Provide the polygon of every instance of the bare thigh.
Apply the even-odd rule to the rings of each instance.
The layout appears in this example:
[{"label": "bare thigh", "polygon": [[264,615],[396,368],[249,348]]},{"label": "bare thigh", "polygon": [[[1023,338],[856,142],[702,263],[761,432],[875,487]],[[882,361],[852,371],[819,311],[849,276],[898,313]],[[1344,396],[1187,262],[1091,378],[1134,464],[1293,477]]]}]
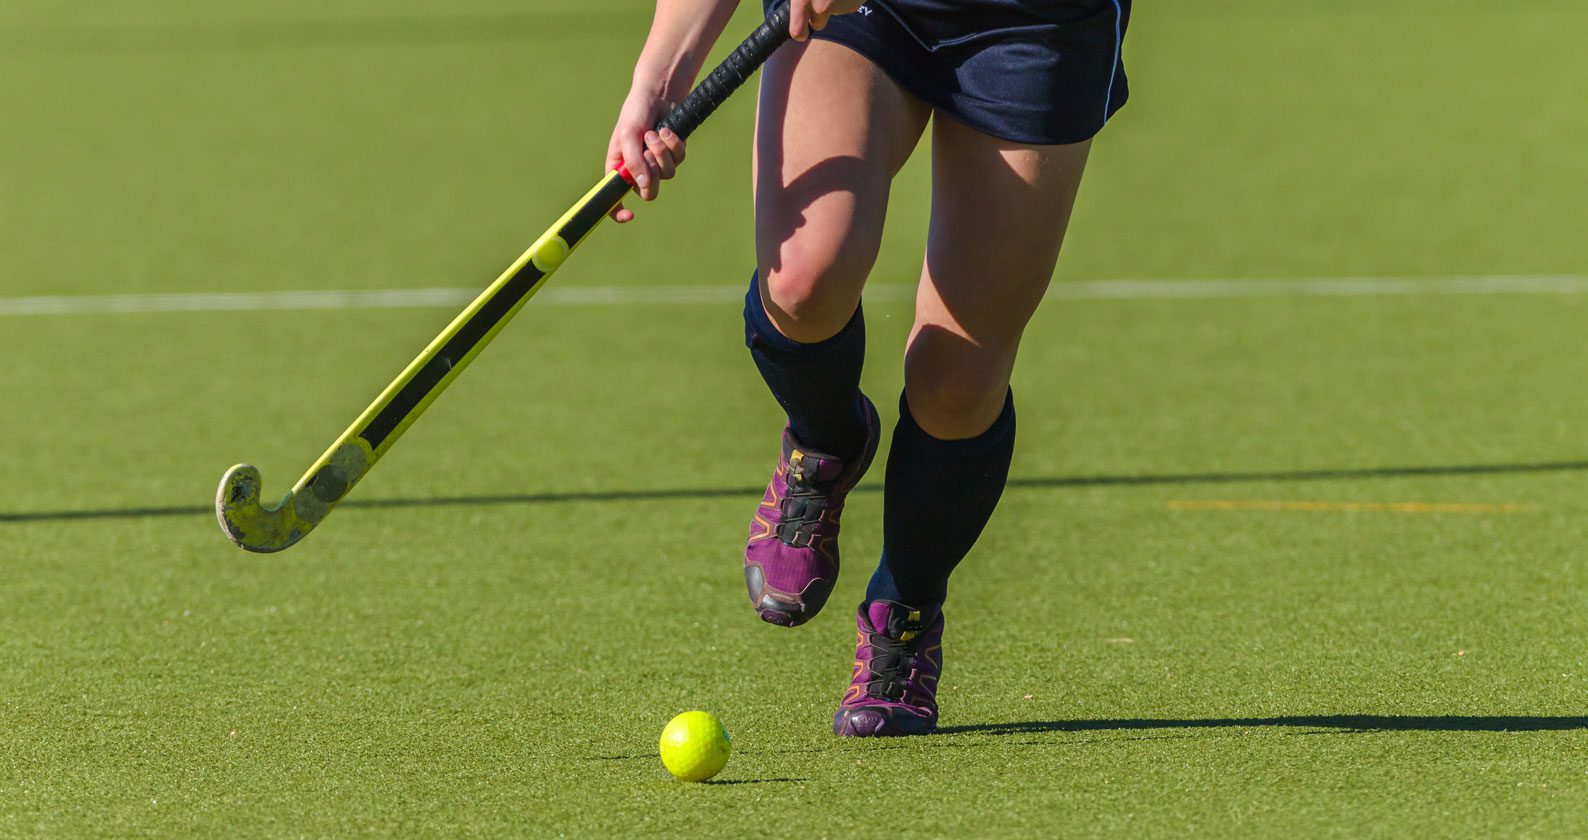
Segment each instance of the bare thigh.
[{"label": "bare thigh", "polygon": [[758,111],[754,170],[757,254],[763,301],[777,329],[799,342],[816,342],[836,334],[851,318],[878,252],[891,182],[920,140],[931,110],[909,95],[867,60],[845,47],[813,39],[805,43],[790,43],[776,53],[764,70]]},{"label": "bare thigh", "polygon": [[1001,414],[1021,335],[1050,283],[1090,148],[1090,141],[1065,146],[1031,146],[995,139],[945,117],[933,122],[933,197],[927,255],[916,302],[916,317],[905,355],[906,392],[912,414],[925,431],[941,439],[966,439],[983,433]]}]

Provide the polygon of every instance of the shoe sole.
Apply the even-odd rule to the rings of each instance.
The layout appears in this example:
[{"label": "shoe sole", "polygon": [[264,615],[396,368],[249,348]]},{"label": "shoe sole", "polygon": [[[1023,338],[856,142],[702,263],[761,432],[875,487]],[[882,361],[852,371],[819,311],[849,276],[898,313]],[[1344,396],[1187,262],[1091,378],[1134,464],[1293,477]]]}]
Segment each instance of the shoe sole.
[{"label": "shoe sole", "polygon": [[834,716],[833,725],[834,734],[839,737],[899,737],[931,734],[936,728],[935,721],[906,714],[897,714],[887,710],[869,707],[859,707],[839,710]]},{"label": "shoe sole", "polygon": [[761,619],[768,623],[786,627],[795,627],[805,623],[822,609],[831,593],[835,582],[821,578],[814,579],[808,583],[805,590],[797,596],[766,590],[764,570],[758,565],[747,565],[744,570],[746,582],[753,605]]}]

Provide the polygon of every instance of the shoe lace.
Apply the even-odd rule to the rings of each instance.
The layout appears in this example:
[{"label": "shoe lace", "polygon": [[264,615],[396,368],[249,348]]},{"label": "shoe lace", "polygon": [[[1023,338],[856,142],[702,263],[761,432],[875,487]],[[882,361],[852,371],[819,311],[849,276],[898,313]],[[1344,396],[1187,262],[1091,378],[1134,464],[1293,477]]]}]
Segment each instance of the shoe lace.
[{"label": "shoe lace", "polygon": [[867,645],[869,649],[868,668],[870,676],[865,685],[867,696],[894,701],[901,701],[910,688],[909,679],[915,668],[915,661],[919,644],[918,638],[922,628],[917,624],[906,624],[900,638],[894,638],[884,633],[872,631],[867,634]]},{"label": "shoe lace", "polygon": [[789,467],[787,479],[791,490],[805,496],[818,495],[824,497],[832,491],[837,479],[821,480],[817,474],[820,467],[820,460],[799,449],[794,449],[789,456]]},{"label": "shoe lace", "polygon": [[822,481],[816,475],[817,466],[807,454],[797,449],[790,456],[787,478],[789,493],[780,503],[779,537],[786,543],[796,547],[803,547],[811,544],[816,527],[824,518],[836,523],[839,511],[834,510],[829,515],[830,499],[837,479]]}]

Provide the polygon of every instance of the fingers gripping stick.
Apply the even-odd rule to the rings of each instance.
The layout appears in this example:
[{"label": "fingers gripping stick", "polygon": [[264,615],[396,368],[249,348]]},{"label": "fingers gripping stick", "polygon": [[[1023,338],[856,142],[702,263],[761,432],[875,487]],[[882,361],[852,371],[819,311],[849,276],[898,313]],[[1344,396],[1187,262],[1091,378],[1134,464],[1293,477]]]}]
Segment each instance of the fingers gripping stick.
[{"label": "fingers gripping stick", "polygon": [[[483,292],[392,382],[279,502],[269,507],[262,503],[262,478],[257,468],[241,463],[227,471],[216,494],[216,515],[229,539],[243,549],[260,553],[280,551],[297,543],[320,523],[443,390],[492,339],[633,187],[626,171],[609,173]],[[658,124],[686,138],[739,89],[788,37],[789,7],[779,2],[760,27]]]}]

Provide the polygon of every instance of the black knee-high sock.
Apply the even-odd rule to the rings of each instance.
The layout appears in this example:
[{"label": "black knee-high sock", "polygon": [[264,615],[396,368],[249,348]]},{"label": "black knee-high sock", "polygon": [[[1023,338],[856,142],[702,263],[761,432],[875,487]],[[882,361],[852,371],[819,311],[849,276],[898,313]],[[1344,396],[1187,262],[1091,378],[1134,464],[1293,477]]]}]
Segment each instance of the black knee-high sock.
[{"label": "black knee-high sock", "polygon": [[867,588],[867,600],[893,600],[916,607],[945,600],[949,576],[978,538],[996,507],[1007,480],[1016,431],[1014,404],[1011,391],[1000,416],[986,432],[973,439],[946,441],[931,436],[916,423],[903,397],[887,463],[884,505],[884,545],[881,561]]},{"label": "black knee-high sock", "polygon": [[859,383],[864,358],[865,336],[863,316],[859,307],[848,323],[836,335],[814,344],[803,344],[781,334],[771,322],[761,300],[758,278],[753,277],[744,308],[746,343],[765,382],[788,415],[790,426],[800,443],[815,450],[844,459],[861,452],[867,440],[866,418],[861,407]]}]

